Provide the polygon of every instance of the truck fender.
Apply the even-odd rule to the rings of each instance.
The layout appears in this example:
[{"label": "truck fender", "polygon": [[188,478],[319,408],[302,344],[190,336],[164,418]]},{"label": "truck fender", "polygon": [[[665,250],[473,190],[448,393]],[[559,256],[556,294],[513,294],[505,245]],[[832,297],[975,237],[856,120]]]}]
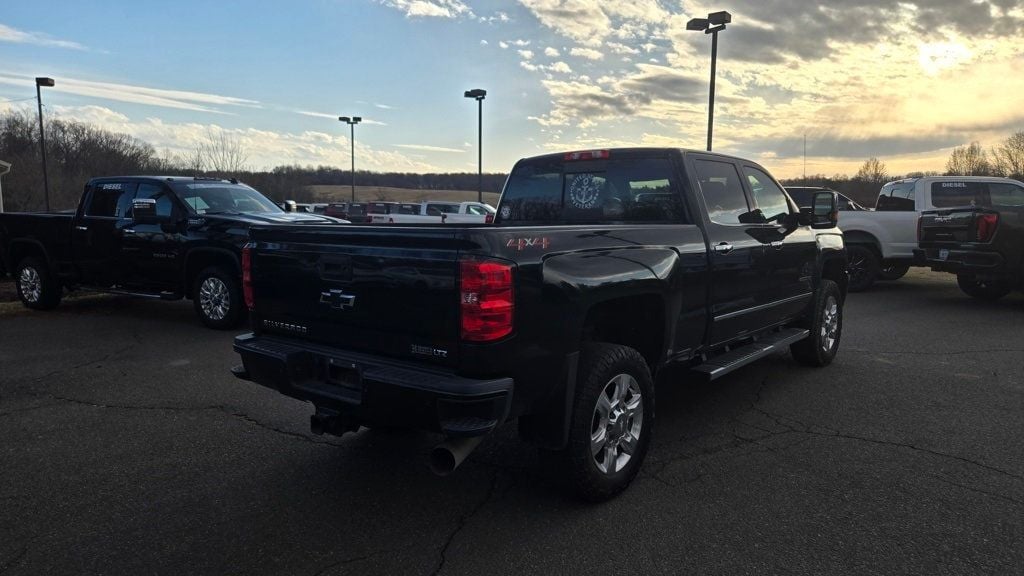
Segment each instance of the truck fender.
[{"label": "truck fender", "polygon": [[34,239],[24,238],[19,238],[11,241],[10,246],[7,248],[5,256],[8,269],[12,276],[18,263],[13,256],[17,252],[16,248],[20,246],[32,246],[26,251],[41,253],[45,265],[48,267],[51,274],[56,274],[57,272],[46,248],[40,241]]},{"label": "truck fender", "polygon": [[187,294],[191,288],[191,273],[198,273],[200,269],[192,270],[192,266],[196,259],[206,256],[221,261],[227,260],[231,262],[235,273],[241,275],[241,267],[239,255],[229,249],[217,247],[197,247],[186,252],[183,267],[181,271],[183,292]]}]

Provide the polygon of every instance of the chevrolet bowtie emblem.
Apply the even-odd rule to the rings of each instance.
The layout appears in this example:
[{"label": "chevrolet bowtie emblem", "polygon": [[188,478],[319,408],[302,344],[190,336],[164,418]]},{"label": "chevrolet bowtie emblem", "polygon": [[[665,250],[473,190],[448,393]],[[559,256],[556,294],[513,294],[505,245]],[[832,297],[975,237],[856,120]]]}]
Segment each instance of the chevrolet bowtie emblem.
[{"label": "chevrolet bowtie emblem", "polygon": [[355,295],[345,294],[343,290],[333,289],[321,293],[320,304],[329,304],[332,309],[346,310],[354,308]]}]

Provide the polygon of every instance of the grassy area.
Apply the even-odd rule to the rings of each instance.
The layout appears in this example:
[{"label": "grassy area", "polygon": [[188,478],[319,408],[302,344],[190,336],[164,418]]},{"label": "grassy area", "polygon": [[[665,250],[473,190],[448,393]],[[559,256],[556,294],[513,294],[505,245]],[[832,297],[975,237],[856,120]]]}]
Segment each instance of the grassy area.
[{"label": "grassy area", "polygon": [[[430,200],[443,201],[477,201],[477,191],[454,190],[432,190],[369,186],[356,186],[356,201],[374,201],[419,202]],[[315,185],[309,187],[313,192],[318,202],[347,201],[351,199],[351,187],[342,185]],[[498,194],[484,192],[483,201],[492,205],[497,205]]]}]

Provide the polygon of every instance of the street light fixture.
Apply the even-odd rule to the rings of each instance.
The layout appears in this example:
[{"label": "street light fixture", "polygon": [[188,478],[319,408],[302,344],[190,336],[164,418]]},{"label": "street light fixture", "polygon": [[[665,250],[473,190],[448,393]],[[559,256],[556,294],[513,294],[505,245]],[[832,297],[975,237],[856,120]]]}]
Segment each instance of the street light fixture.
[{"label": "street light fixture", "polygon": [[52,78],[44,77],[35,77],[37,92],[37,99],[40,129],[40,137],[42,157],[42,167],[44,179],[44,186],[45,202],[46,212],[50,211],[48,179],[46,160],[45,132],[42,112],[41,95],[41,87],[51,87],[55,86],[55,82]]},{"label": "street light fixture", "polygon": [[732,22],[732,15],[725,10],[708,14],[707,18],[693,18],[686,24],[686,29],[692,31],[701,31],[712,36],[712,47],[709,102],[707,144],[707,151],[712,151],[712,145],[715,91],[717,60],[718,33],[726,29],[726,25]]},{"label": "street light fixture", "polygon": [[478,103],[478,202],[482,203],[482,103],[487,94],[486,90],[480,89],[473,89],[464,92],[464,97],[475,99]]},{"label": "street light fixture", "polygon": [[352,117],[340,116],[339,121],[344,122],[350,125],[351,133],[350,141],[351,147],[351,175],[352,179],[351,186],[351,201],[355,203],[355,174],[354,151],[354,126],[361,122],[362,118],[357,116]]}]

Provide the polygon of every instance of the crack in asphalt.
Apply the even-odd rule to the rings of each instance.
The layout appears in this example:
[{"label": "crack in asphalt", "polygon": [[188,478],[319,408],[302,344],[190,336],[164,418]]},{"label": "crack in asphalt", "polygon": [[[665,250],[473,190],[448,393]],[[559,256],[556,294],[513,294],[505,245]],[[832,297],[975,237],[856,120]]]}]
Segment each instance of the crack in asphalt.
[{"label": "crack in asphalt", "polygon": [[460,517],[453,531],[449,534],[440,550],[438,562],[430,576],[437,576],[443,569],[447,561],[447,555],[448,549],[470,520],[491,501],[499,481],[500,473],[496,470],[493,476],[489,487],[483,499],[471,509]]},{"label": "crack in asphalt", "polygon": [[414,546],[410,545],[408,546],[379,550],[359,556],[343,558],[326,566],[315,572],[313,576],[323,576],[333,569],[352,564],[379,556],[413,548]]},{"label": "crack in asphalt", "polygon": [[[303,434],[274,427],[264,423],[242,412],[231,409],[223,405],[193,406],[155,406],[99,403],[70,397],[48,394],[37,394],[35,395],[48,397],[58,401],[76,404],[94,408],[125,410],[181,412],[193,412],[216,411],[271,432],[290,437],[300,439],[312,444],[326,445],[338,448],[347,448],[343,444],[322,440]],[[18,411],[12,411],[0,414],[2,416]],[[56,404],[49,404],[45,406],[53,406]]]},{"label": "crack in asphalt", "polygon": [[973,492],[985,495],[1012,503],[1018,506],[1024,506],[1024,501],[1018,500],[1009,496],[981,489],[971,486],[950,481],[936,476],[932,476],[935,480],[949,485]]}]

